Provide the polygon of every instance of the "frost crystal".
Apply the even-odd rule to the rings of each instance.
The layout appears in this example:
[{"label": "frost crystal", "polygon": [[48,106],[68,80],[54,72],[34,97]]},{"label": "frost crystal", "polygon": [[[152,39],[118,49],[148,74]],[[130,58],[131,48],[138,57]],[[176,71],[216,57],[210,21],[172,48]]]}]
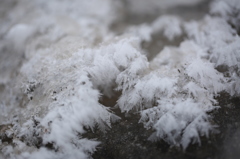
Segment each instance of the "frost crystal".
[{"label": "frost crystal", "polygon": [[[184,151],[190,144],[196,143],[201,145],[201,137],[206,136],[215,131],[216,126],[212,120],[211,112],[219,108],[216,98],[223,90],[233,96],[240,96],[240,4],[238,0],[214,0],[210,6],[210,14],[199,20],[185,21],[180,17],[172,15],[162,15],[151,22],[135,25],[123,26],[121,35],[117,37],[113,27],[116,22],[122,20],[124,5],[122,1],[116,2],[112,0],[86,0],[60,1],[54,0],[47,2],[40,0],[23,0],[18,2],[6,13],[3,25],[0,30],[0,50],[2,54],[0,61],[0,86],[5,92],[0,94],[0,121],[1,131],[0,150],[5,158],[29,159],[34,158],[40,159],[89,158],[101,141],[97,139],[89,139],[83,135],[97,128],[104,132],[111,131],[112,122],[120,119],[108,106],[100,103],[101,96],[112,97],[117,90],[121,93],[116,105],[124,113],[140,112],[139,122],[143,124],[146,129],[152,129],[156,131],[148,138],[153,141],[163,140],[171,145],[182,147]],[[150,62],[147,58],[148,51],[143,48],[143,42],[152,43],[156,34],[162,34],[168,41],[173,42],[177,37],[184,36],[183,41],[177,46],[165,46]],[[178,2],[172,1],[166,2],[165,7],[180,3],[192,5],[200,0],[191,1],[183,0]],[[129,6],[129,12],[138,12],[145,8],[140,6]],[[12,60],[10,64],[4,62],[22,57],[22,62]],[[131,4],[136,4],[135,0],[127,1]],[[158,4],[156,0],[151,0],[152,4]],[[5,142],[8,138],[12,142]]]}]

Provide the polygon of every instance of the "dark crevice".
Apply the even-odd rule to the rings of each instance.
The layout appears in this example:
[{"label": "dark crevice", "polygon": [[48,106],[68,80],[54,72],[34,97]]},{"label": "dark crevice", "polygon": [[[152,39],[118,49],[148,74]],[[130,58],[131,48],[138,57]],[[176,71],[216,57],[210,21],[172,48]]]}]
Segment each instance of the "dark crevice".
[{"label": "dark crevice", "polygon": [[179,36],[175,38],[172,41],[167,39],[167,38],[162,35],[162,33],[160,33],[152,35],[152,40],[148,42],[146,41],[144,41],[141,43],[142,49],[146,51],[147,53],[148,62],[149,61],[151,61],[156,55],[162,51],[164,47],[169,46],[179,46],[182,41],[184,40],[185,36],[186,35]]}]

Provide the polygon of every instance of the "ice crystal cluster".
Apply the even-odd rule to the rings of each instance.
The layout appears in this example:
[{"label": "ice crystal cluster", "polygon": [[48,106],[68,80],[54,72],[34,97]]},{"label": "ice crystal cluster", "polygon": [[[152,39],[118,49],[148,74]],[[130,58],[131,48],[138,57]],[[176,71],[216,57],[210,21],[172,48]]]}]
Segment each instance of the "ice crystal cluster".
[{"label": "ice crystal cluster", "polygon": [[[117,35],[111,28],[112,24],[121,20],[124,15],[124,6],[121,1],[107,0],[84,0],[62,1],[22,0],[14,3],[14,7],[6,11],[6,15],[1,20],[1,44],[0,83],[4,90],[0,97],[0,107],[1,143],[0,148],[2,156],[6,158],[33,159],[89,158],[101,141],[88,139],[82,135],[97,128],[103,131],[111,131],[111,124],[117,120],[122,120],[108,106],[100,104],[101,96],[112,97],[116,91],[121,92],[116,105],[123,113],[140,113],[141,117],[139,121],[147,129],[152,129],[156,131],[148,139],[153,141],[163,140],[170,144],[186,149],[190,144],[195,143],[201,144],[201,136],[208,136],[216,131],[216,126],[212,120],[210,113],[220,108],[216,99],[220,92],[226,92],[233,96],[240,96],[240,0],[216,0],[211,3],[209,12],[201,20],[185,20],[180,17],[172,15],[161,15],[154,22],[125,27],[121,35]],[[151,41],[154,34],[161,34],[170,41],[181,36],[184,37],[179,46],[166,46],[151,60],[147,59],[148,52],[142,48],[142,41]],[[10,55],[17,58],[24,58],[20,64],[16,61],[7,61]],[[11,138],[11,143],[4,141],[4,138]],[[131,7],[133,11],[142,9]],[[135,0],[130,3],[135,4]]]}]

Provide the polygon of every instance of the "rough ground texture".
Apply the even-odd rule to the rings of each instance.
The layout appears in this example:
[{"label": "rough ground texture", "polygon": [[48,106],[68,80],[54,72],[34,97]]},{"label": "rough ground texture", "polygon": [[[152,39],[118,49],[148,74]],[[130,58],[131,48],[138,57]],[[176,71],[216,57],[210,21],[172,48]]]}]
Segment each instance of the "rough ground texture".
[{"label": "rough ground texture", "polygon": [[[240,154],[240,108],[237,106],[240,105],[240,98],[231,98],[223,92],[218,99],[221,105],[221,107],[218,111],[214,112],[213,119],[219,127],[216,129],[220,132],[214,135],[212,135],[208,138],[203,137],[201,140],[202,142],[200,147],[197,145],[193,145],[188,148],[184,151],[178,148],[169,146],[168,144],[161,140],[154,143],[146,139],[154,132],[150,131],[146,131],[142,124],[139,124],[138,121],[139,117],[137,115],[131,116],[120,113],[120,111],[116,110],[117,114],[122,117],[122,120],[112,125],[111,130],[106,133],[101,133],[100,131],[96,131],[92,134],[88,134],[88,137],[93,138],[99,138],[102,143],[98,146],[97,151],[93,154],[93,158],[98,159],[112,158],[119,159],[125,158],[132,159],[138,158],[141,159],[159,159],[157,158],[166,159],[226,159],[224,158],[238,159]],[[104,102],[110,102],[106,98]],[[109,104],[115,104],[112,100]]]}]

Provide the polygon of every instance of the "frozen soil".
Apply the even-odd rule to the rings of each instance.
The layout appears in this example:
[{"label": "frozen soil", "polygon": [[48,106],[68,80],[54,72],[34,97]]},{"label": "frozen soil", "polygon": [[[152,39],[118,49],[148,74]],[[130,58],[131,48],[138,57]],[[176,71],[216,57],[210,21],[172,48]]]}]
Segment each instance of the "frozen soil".
[{"label": "frozen soil", "polygon": [[[142,124],[138,123],[140,116],[136,114],[132,115],[122,113],[117,109],[114,110],[119,117],[123,118],[117,122],[113,124],[111,129],[105,133],[97,130],[92,133],[87,133],[86,137],[93,138],[97,138],[101,143],[98,147],[96,152],[93,154],[93,158],[98,159],[112,159],[110,158],[119,159],[125,158],[128,159],[155,159],[159,158],[164,159],[222,159],[228,158],[231,159],[235,159],[239,158],[240,154],[240,107],[240,98],[231,98],[225,93],[223,93],[217,98],[221,107],[217,110],[210,113],[213,117],[212,122],[218,125],[216,132],[209,135],[209,138],[203,137],[201,139],[201,145],[191,145],[184,151],[179,147],[172,147],[162,140],[154,142],[149,141],[148,138],[153,132],[144,128]],[[101,103],[108,105],[113,105],[115,104],[113,99],[111,100],[105,98]]]},{"label": "frozen soil", "polygon": [[[184,152],[181,147],[172,147],[162,140],[153,142],[148,140],[148,137],[154,132],[151,130],[146,130],[141,123],[138,123],[140,115],[133,113],[131,114],[121,113],[118,108],[111,108],[121,119],[114,123],[113,123],[111,128],[105,132],[99,131],[97,128],[93,131],[88,130],[88,132],[83,136],[92,139],[96,139],[101,142],[92,156],[95,159],[120,159],[124,158],[129,159],[159,159],[157,158],[166,159],[238,159],[240,154],[240,115],[240,98],[231,98],[227,93],[223,93],[217,98],[221,108],[211,113],[213,117],[212,122],[218,126],[216,129],[216,133],[210,134],[208,138],[204,137],[201,138],[201,145],[193,144],[188,147]],[[113,107],[119,94],[112,98],[103,97],[101,103]],[[0,133],[2,142],[12,142],[12,139]],[[0,125],[1,132],[8,128],[9,125]],[[36,146],[37,147],[41,147],[41,138]],[[52,146],[50,143],[46,147],[52,150]]]},{"label": "frozen soil", "polygon": [[[201,137],[201,145],[195,144],[189,146],[184,152],[181,147],[172,147],[162,140],[154,142],[149,141],[148,138],[153,132],[152,130],[146,130],[140,122],[139,124],[140,115],[132,113],[129,114],[121,113],[119,109],[112,109],[116,114],[122,118],[122,119],[112,125],[111,129],[105,133],[101,132],[97,130],[91,133],[87,133],[86,137],[91,138],[97,138],[101,143],[98,147],[96,152],[93,154],[93,158],[98,159],[107,159],[109,158],[120,159],[124,158],[129,159],[158,159],[156,158],[166,159],[223,159],[227,158],[232,159],[238,159],[240,155],[240,98],[238,97],[231,98],[227,93],[222,92],[217,98],[220,108],[210,113],[213,118],[212,119],[213,124],[217,125],[216,132],[209,134],[209,137]],[[142,42],[142,47],[149,53],[148,56],[149,60],[153,59],[155,55],[167,45],[178,46],[185,36],[178,37],[174,41],[170,41],[159,34],[153,36],[151,42]],[[208,9],[209,1],[204,1],[204,2],[194,7],[179,7],[170,9],[166,12],[169,14],[173,14],[181,16],[184,20],[200,19],[205,15]],[[156,18],[156,14],[148,15],[134,15],[130,13],[126,13],[127,16],[122,23],[113,25],[113,30],[120,33],[123,28],[130,24],[140,24],[144,22],[150,22]],[[103,97],[101,102],[105,105],[113,107],[116,103],[118,96],[117,94],[114,98]],[[160,10],[157,14],[162,14]]]}]

